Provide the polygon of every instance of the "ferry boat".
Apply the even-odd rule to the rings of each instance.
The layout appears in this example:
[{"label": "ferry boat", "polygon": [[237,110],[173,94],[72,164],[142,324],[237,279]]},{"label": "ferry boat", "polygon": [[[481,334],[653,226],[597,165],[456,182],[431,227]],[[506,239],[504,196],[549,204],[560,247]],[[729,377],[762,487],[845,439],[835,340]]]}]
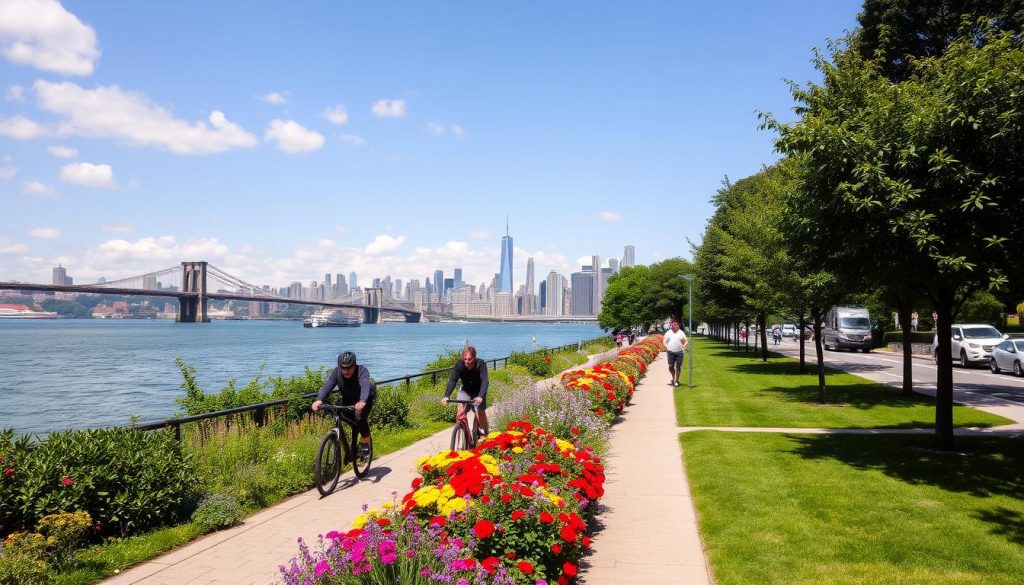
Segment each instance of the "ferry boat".
[{"label": "ferry boat", "polygon": [[321,327],[357,327],[361,326],[361,319],[350,317],[346,315],[339,309],[327,309],[318,311],[303,320],[303,326],[312,328]]}]

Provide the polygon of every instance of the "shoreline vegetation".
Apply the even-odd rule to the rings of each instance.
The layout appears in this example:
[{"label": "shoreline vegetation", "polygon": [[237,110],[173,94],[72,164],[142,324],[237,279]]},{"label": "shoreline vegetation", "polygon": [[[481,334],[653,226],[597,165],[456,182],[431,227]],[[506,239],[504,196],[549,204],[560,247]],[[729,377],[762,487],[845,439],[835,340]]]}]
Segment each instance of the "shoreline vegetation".
[{"label": "shoreline vegetation", "polygon": [[[176,400],[184,414],[199,414],[280,397],[293,398],[284,409],[268,411],[258,425],[249,412],[183,426],[180,444],[169,431],[142,431],[129,428],[63,431],[38,442],[9,430],[0,432],[0,533],[0,583],[90,584],[187,543],[212,530],[232,526],[253,513],[313,487],[312,465],[318,440],[331,424],[326,417],[310,416],[308,400],[296,398],[319,389],[327,370],[307,368],[303,374],[289,378],[264,377],[260,370],[244,385],[232,380],[219,391],[206,393],[196,382],[193,368],[179,359],[183,395]],[[375,451],[383,456],[450,426],[451,409],[442,408],[438,400],[448,379],[423,377],[410,382],[378,387],[378,398],[373,415]],[[588,354],[599,354],[615,346],[608,336],[582,343],[582,350],[512,352],[505,367],[492,371],[490,395],[496,404],[517,389],[584,363]],[[449,367],[459,358],[458,351],[447,350],[422,368],[423,372]]]}]

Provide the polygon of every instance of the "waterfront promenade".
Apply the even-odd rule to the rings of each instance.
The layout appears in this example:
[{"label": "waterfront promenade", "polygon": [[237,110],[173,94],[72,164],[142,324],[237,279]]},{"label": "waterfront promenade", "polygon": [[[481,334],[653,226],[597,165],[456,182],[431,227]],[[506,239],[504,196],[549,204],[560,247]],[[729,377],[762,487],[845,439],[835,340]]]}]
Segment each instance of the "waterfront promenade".
[{"label": "waterfront promenade", "polygon": [[[589,584],[702,584],[711,582],[683,469],[665,357],[662,353],[651,365],[647,375],[638,386],[632,402],[612,431],[605,489],[591,552],[582,560],[581,582]],[[368,477],[356,483],[348,472],[336,492],[324,499],[313,489],[247,518],[241,526],[209,535],[103,582],[111,585],[268,584],[279,576],[278,568],[298,552],[296,538],[300,536],[313,546],[319,534],[348,527],[350,521],[362,512],[362,505],[378,506],[404,494],[415,476],[414,467],[418,457],[446,449],[450,435],[448,429],[375,461]]]}]

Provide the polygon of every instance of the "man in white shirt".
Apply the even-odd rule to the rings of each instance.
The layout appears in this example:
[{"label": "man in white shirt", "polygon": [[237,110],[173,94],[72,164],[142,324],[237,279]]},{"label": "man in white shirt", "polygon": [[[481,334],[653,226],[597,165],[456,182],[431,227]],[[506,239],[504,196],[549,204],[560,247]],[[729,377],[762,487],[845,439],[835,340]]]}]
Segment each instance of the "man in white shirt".
[{"label": "man in white shirt", "polygon": [[672,378],[670,385],[674,387],[679,385],[678,379],[681,373],[682,369],[683,356],[687,349],[688,345],[688,339],[685,333],[681,330],[678,320],[672,319],[669,331],[664,334],[664,342],[666,346],[669,367]]}]

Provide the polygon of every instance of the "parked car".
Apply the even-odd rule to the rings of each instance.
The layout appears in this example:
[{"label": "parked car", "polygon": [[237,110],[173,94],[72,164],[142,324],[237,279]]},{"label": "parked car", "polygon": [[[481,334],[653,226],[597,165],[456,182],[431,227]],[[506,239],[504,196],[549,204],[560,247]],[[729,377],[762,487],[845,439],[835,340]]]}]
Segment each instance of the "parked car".
[{"label": "parked car", "polygon": [[1014,375],[1019,377],[1024,376],[1024,369],[1022,369],[1022,360],[1024,360],[1024,340],[1020,339],[1006,339],[994,347],[989,364],[991,371],[998,374],[1002,371],[1012,371]]},{"label": "parked car", "polygon": [[784,324],[782,327],[782,336],[785,338],[796,338],[797,334],[797,327],[793,324]]},{"label": "parked car", "polygon": [[826,315],[822,330],[822,344],[825,350],[859,349],[865,353],[871,352],[873,342],[870,317],[868,310],[862,307],[849,307],[837,306],[831,308]]},{"label": "parked car", "polygon": [[[961,367],[967,368],[973,363],[989,363],[994,348],[1008,338],[999,332],[996,328],[986,324],[953,324],[952,331],[951,356],[954,360],[958,360]],[[937,335],[933,338],[933,358],[938,364],[938,340]]]}]

